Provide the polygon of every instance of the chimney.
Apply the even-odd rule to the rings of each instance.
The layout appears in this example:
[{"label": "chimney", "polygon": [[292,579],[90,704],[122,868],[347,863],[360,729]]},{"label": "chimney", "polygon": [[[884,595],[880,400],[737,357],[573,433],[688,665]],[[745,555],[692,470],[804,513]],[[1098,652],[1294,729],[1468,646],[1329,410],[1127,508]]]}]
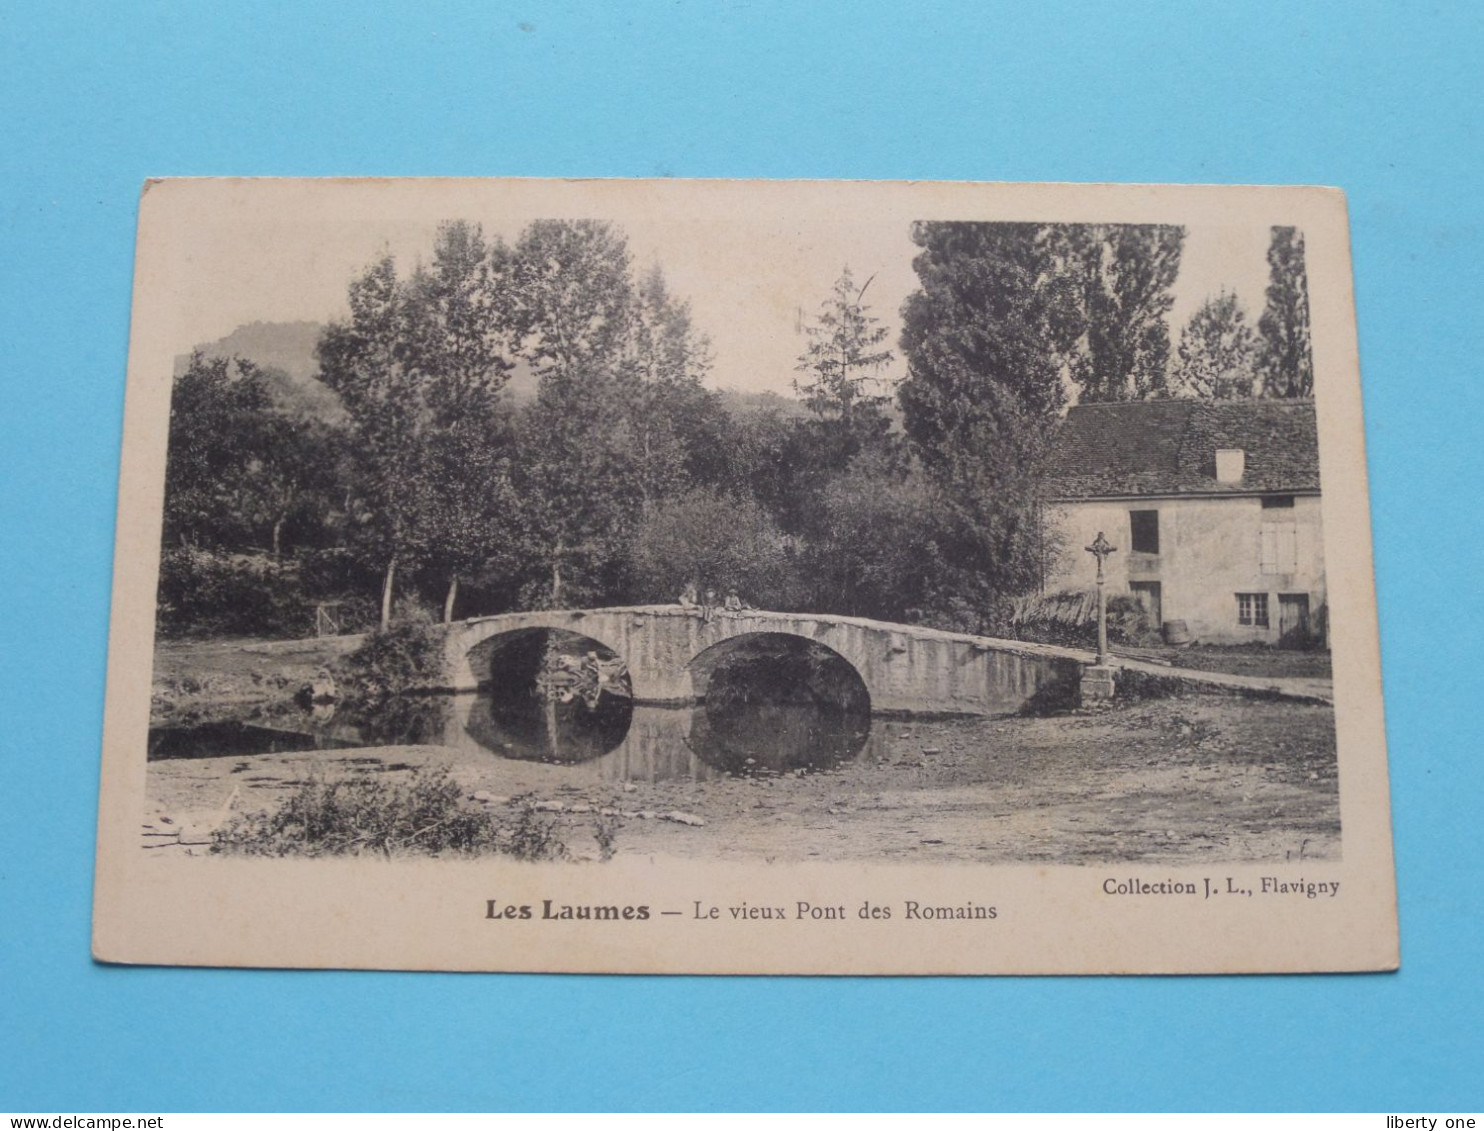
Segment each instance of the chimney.
[{"label": "chimney", "polygon": [[1217,449],[1216,454],[1216,475],[1217,481],[1223,484],[1233,484],[1238,483],[1242,480],[1245,470],[1245,453],[1243,449]]}]

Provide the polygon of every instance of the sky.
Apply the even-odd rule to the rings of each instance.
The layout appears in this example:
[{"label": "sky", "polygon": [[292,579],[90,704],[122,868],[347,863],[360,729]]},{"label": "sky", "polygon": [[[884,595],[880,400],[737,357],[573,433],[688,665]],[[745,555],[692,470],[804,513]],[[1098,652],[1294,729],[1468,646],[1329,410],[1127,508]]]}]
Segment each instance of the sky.
[{"label": "sky", "polygon": [[[864,302],[897,342],[902,302],[916,285],[908,227],[912,217],[992,219],[971,191],[985,186],[894,186],[883,205],[868,183],[849,183],[846,192],[816,183],[793,193],[742,182],[629,182],[627,190],[609,182],[345,182],[202,181],[169,183],[191,191],[166,193],[168,220],[153,224],[168,261],[168,320],[178,354],[253,322],[328,321],[347,316],[346,284],[387,250],[405,272],[430,254],[438,222],[458,217],[480,223],[486,235],[513,241],[525,223],[542,216],[610,218],[626,233],[636,272],[658,262],[674,295],[690,303],[694,325],[711,339],[716,359],[710,382],[715,387],[788,394],[806,340],[800,325],[816,316],[843,268],[850,266],[858,286],[871,278]],[[1234,216],[1230,209],[1200,209],[1188,228],[1170,319],[1172,340],[1203,299],[1224,288],[1235,292],[1254,326],[1263,306],[1271,214]],[[1019,199],[1001,219],[1026,219],[1027,204]],[[899,350],[886,376],[906,374]],[[1032,218],[1061,219],[1043,209]]]}]

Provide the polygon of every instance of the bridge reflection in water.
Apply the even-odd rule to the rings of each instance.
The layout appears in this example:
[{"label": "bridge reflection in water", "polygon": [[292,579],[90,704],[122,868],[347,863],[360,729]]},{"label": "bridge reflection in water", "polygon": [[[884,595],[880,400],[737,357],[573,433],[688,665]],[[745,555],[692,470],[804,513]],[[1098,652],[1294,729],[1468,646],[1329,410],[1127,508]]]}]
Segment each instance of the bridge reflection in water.
[{"label": "bridge reflection in water", "polygon": [[588,712],[581,704],[551,704],[528,698],[523,708],[482,695],[452,696],[441,742],[472,757],[495,756],[568,765],[575,779],[605,781],[712,780],[728,776],[827,770],[857,757],[867,745],[872,730],[869,716],[798,704],[759,704],[708,710],[707,706],[663,707],[606,699],[597,711]]},{"label": "bridge reflection in water", "polygon": [[861,756],[884,757],[890,745],[889,731],[905,725],[850,712],[816,704],[728,703],[682,707],[632,705],[629,700],[605,696],[594,711],[581,703],[553,703],[531,695],[500,701],[487,693],[397,698],[369,716],[323,710],[301,719],[281,718],[265,725],[226,723],[151,731],[149,759],[233,757],[312,750],[426,744],[447,746],[471,764],[495,757],[555,764],[574,781],[651,782],[823,771]]}]

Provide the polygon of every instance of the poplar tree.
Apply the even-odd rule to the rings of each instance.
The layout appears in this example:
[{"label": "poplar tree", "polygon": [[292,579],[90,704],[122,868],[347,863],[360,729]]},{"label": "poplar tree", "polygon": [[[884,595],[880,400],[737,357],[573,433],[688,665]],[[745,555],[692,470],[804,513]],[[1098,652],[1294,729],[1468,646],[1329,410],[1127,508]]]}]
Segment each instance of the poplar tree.
[{"label": "poplar tree", "polygon": [[398,570],[432,564],[449,576],[444,616],[452,615],[460,571],[471,567],[483,546],[477,534],[489,529],[487,503],[500,493],[475,471],[492,466],[467,457],[481,446],[499,443],[498,399],[513,363],[505,356],[513,339],[491,269],[492,250],[476,225],[455,221],[440,225],[431,263],[403,281],[390,254],[369,266],[349,287],[350,319],[330,324],[318,345],[321,379],[339,394],[353,423],[361,474],[361,504],[383,565],[381,625],[389,625]]},{"label": "poplar tree", "polygon": [[420,503],[420,454],[418,442],[422,412],[421,394],[413,370],[408,365],[408,316],[406,296],[399,282],[393,257],[385,254],[348,285],[350,319],[329,324],[317,347],[321,381],[338,393],[352,421],[359,474],[358,509],[374,544],[369,551],[380,559],[383,575],[380,622],[384,629],[389,625],[398,568],[413,555],[417,513]]},{"label": "poplar tree", "polygon": [[443,620],[453,619],[461,578],[483,567],[510,537],[515,525],[513,494],[509,484],[510,425],[500,396],[512,369],[513,333],[505,317],[505,297],[491,264],[501,256],[501,244],[487,244],[478,225],[456,220],[440,226],[430,264],[418,268],[406,285],[408,316],[407,364],[423,392],[424,416],[419,458],[424,500],[417,520],[424,563],[446,578]]},{"label": "poplar tree", "polygon": [[702,386],[713,365],[710,340],[693,325],[689,304],[671,295],[659,265],[653,265],[636,284],[623,354],[623,372],[630,383],[628,413],[632,420],[639,463],[640,484],[644,505],[682,493],[694,482],[714,482],[722,476],[724,464],[717,455],[725,440],[718,395]]},{"label": "poplar tree", "polygon": [[1310,322],[1303,235],[1297,228],[1276,226],[1272,230],[1267,256],[1271,277],[1266,292],[1266,305],[1259,322],[1261,341],[1259,364],[1263,395],[1270,397],[1309,397],[1313,395],[1313,372],[1310,336]]},{"label": "poplar tree", "polygon": [[534,573],[521,598],[529,606],[559,607],[598,597],[619,584],[615,572],[624,538],[641,508],[642,496],[623,358],[636,304],[626,237],[610,223],[592,220],[538,220],[527,227],[498,267],[522,357],[538,378],[537,400],[521,414],[516,486],[520,496],[525,548]]},{"label": "poplar tree", "polygon": [[1039,582],[1043,552],[1038,503],[1038,465],[1046,452],[1066,397],[1061,374],[1077,329],[1064,274],[1058,268],[1057,233],[1045,225],[1022,223],[936,222],[915,223],[911,236],[922,250],[913,262],[921,286],[904,302],[902,346],[909,374],[898,390],[905,430],[935,489],[931,545],[936,575],[944,578],[935,600],[941,616],[968,628],[983,628],[999,615],[1008,596],[1031,589]]},{"label": "poplar tree", "polygon": [[1071,372],[1081,402],[1119,401],[1154,398],[1166,394],[1170,351],[1169,312],[1173,304],[1172,287],[1178,274],[1185,232],[1180,226],[1115,224],[1111,225],[1057,225],[1053,236],[1059,255],[1058,269],[1069,273],[1084,330],[1072,357]]}]

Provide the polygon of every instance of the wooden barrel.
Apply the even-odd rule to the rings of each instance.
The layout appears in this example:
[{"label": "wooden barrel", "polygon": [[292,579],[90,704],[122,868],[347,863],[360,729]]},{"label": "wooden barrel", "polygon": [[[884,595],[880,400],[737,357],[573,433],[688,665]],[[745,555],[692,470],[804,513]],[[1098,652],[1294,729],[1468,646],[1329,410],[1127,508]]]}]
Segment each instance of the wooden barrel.
[{"label": "wooden barrel", "polygon": [[1183,620],[1170,620],[1164,622],[1162,628],[1165,641],[1171,645],[1183,645],[1191,642],[1191,637],[1187,623]]}]

